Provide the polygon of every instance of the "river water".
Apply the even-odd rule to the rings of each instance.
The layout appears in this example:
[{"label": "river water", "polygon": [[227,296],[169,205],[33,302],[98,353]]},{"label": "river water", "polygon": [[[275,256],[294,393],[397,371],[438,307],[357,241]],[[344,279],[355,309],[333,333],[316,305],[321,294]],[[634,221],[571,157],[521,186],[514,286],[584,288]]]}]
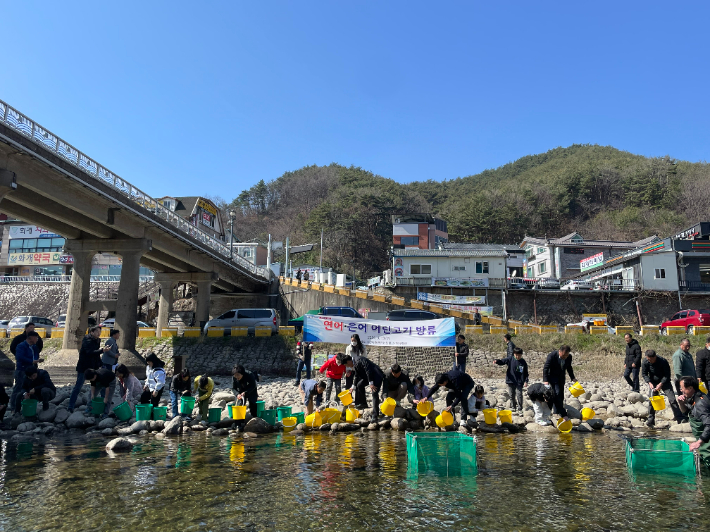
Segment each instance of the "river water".
[{"label": "river water", "polygon": [[13,532],[45,530],[60,531],[239,531],[364,530],[385,531],[452,530],[645,530],[710,530],[710,472],[701,479],[630,475],[624,461],[624,440],[617,434],[531,434],[505,435],[483,434],[478,436],[479,474],[460,479],[423,475],[416,480],[407,478],[406,444],[402,433],[377,433],[272,435],[251,439],[216,438],[202,433],[161,440],[146,437],[129,453],[107,456],[104,438],[55,439],[44,445],[3,442],[0,469],[0,530]]}]

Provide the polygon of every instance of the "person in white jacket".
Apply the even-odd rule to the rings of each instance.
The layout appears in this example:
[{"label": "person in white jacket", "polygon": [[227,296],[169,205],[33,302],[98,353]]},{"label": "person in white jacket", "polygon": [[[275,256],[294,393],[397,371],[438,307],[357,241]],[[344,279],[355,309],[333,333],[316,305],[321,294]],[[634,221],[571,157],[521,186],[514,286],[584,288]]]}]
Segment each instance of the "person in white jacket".
[{"label": "person in white jacket", "polygon": [[132,410],[136,407],[134,406],[139,403],[143,392],[143,388],[139,380],[128,369],[125,365],[121,364],[116,368],[116,375],[118,382],[121,400],[128,403]]},{"label": "person in white jacket", "polygon": [[147,367],[146,368],[146,378],[140,401],[143,404],[151,403],[154,407],[158,406],[164,389],[166,378],[166,374],[164,368],[164,364],[154,353],[150,353],[146,358]]},{"label": "person in white jacket", "polygon": [[347,346],[345,354],[350,356],[354,359],[358,357],[362,357],[367,358],[367,352],[365,347],[362,343],[358,334],[356,333],[351,336],[351,344]]}]

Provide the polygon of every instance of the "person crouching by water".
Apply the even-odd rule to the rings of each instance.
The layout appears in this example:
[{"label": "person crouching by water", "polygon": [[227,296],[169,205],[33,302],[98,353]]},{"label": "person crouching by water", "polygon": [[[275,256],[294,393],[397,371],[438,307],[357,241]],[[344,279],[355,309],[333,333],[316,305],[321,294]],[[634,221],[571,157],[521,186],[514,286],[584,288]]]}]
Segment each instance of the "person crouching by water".
[{"label": "person crouching by water", "polygon": [[527,395],[533,406],[535,422],[539,425],[545,426],[552,425],[550,418],[552,408],[554,405],[554,393],[549,385],[541,383],[537,383],[530,385],[527,389]]},{"label": "person crouching by water", "polygon": [[489,401],[485,397],[485,388],[481,385],[476,385],[473,391],[473,395],[469,399],[469,411],[473,416],[477,415],[481,411],[490,407]]},{"label": "person crouching by water", "polygon": [[572,367],[572,361],[571,348],[567,345],[563,345],[556,351],[554,351],[549,354],[543,367],[543,380],[545,385],[550,385],[554,395],[554,407],[557,414],[562,417],[565,422],[569,420],[564,404],[565,373],[567,373],[572,381],[576,381]]},{"label": "person crouching by water", "polygon": [[319,410],[322,402],[322,397],[327,385],[325,381],[317,381],[314,379],[308,379],[301,382],[299,390],[306,413],[307,416],[314,412],[314,403],[315,405],[315,409]]},{"label": "person crouching by water", "polygon": [[370,360],[362,356],[355,358],[346,354],[343,358],[343,362],[346,367],[352,368],[352,381],[351,392],[355,391],[355,399],[356,407],[363,410],[367,408],[366,391],[369,387],[373,400],[371,422],[377,422],[380,413],[379,408],[379,392],[382,386],[384,378],[384,374],[379,366]]},{"label": "person crouching by water", "polygon": [[402,400],[407,396],[407,393],[414,395],[414,387],[407,374],[403,372],[399,364],[395,363],[386,371],[382,387],[382,401],[388,398],[392,398],[399,403]]},{"label": "person crouching by water", "polygon": [[340,402],[338,396],[341,391],[341,381],[346,369],[342,362],[343,353],[337,353],[334,357],[330,358],[320,367],[319,371],[321,374],[325,373],[327,378],[327,384],[325,394],[326,403],[330,401],[331,392],[333,387],[335,387],[336,396],[335,401]]},{"label": "person crouching by water", "polygon": [[154,353],[150,353],[146,358],[147,367],[146,368],[146,378],[143,393],[141,397],[141,404],[146,404],[151,403],[154,408],[158,406],[164,389],[166,378],[166,374],[164,368],[164,364]]},{"label": "person crouching by water", "polygon": [[179,373],[173,376],[169,393],[171,401],[172,413],[173,418],[179,415],[179,409],[178,400],[183,396],[192,396],[191,390],[192,386],[190,371],[186,368]]},{"label": "person crouching by water", "polygon": [[[673,392],[671,381],[671,371],[670,366],[666,359],[657,355],[654,350],[647,350],[645,353],[645,359],[642,364],[642,377],[649,386],[651,397],[660,391],[667,397],[676,422],[680,423],[684,421],[684,417],[679,407]],[[649,415],[646,424],[649,428],[655,426],[655,409],[651,406],[649,409]]]},{"label": "person crouching by water", "polygon": [[252,418],[258,417],[257,404],[258,399],[257,382],[258,379],[254,373],[246,370],[243,365],[237,365],[233,367],[233,388],[237,396],[237,400],[241,400],[246,405],[247,400],[249,403],[249,410]]},{"label": "person crouching by water", "polygon": [[119,364],[115,372],[116,377],[118,381],[119,391],[119,395],[122,401],[125,401],[130,407],[133,410],[140,401],[143,391],[142,385],[137,377],[123,364]]},{"label": "person crouching by water", "polygon": [[214,381],[206,375],[201,376],[197,376],[194,381],[193,395],[196,395],[199,405],[199,411],[202,421],[207,421],[208,419],[210,399],[214,388]]},{"label": "person crouching by water", "polygon": [[92,401],[99,396],[103,396],[104,407],[104,411],[100,418],[104,419],[108,416],[111,405],[112,394],[101,393],[109,389],[114,390],[116,376],[111,370],[104,368],[100,368],[96,370],[92,369],[87,369],[84,374],[85,379],[90,381],[91,389],[91,396],[85,413],[90,414],[92,409]]},{"label": "person crouching by water", "polygon": [[447,407],[445,410],[451,412],[460,402],[462,410],[461,415],[461,420],[465,422],[470,414],[468,400],[474,388],[475,383],[469,375],[458,370],[452,370],[446,373],[437,374],[435,381],[435,385],[430,389],[426,399],[430,400],[433,395],[442,387],[446,387],[449,391],[446,396],[446,403]]},{"label": "person crouching by water", "polygon": [[699,382],[697,378],[687,376],[680,379],[679,385],[682,393],[677,398],[678,403],[681,411],[685,413],[689,412],[689,421],[693,435],[698,439],[689,445],[689,451],[698,451],[700,458],[707,467],[710,468],[710,400],[707,395],[699,391]]},{"label": "person crouching by water", "polygon": [[16,410],[21,412],[21,407],[22,399],[35,399],[42,402],[44,411],[49,410],[49,401],[53,399],[56,395],[56,387],[52,382],[48,372],[44,370],[38,369],[36,365],[31,365],[26,371],[26,377],[23,383],[23,388],[26,394],[18,396]]},{"label": "person crouching by water", "polygon": [[425,384],[424,378],[421,376],[416,376],[413,381],[414,389],[413,398],[415,402],[425,400],[429,392],[429,388]]}]

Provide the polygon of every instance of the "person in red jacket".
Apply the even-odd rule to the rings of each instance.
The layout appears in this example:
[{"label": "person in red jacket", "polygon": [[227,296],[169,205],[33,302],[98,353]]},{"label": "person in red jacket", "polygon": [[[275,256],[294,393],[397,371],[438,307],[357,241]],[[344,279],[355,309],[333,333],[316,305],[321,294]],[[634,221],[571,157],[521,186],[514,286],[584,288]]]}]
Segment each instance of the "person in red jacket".
[{"label": "person in red jacket", "polygon": [[321,366],[319,370],[321,374],[326,373],[327,381],[325,396],[326,403],[330,401],[330,397],[333,386],[335,384],[336,394],[335,401],[340,402],[338,395],[341,391],[341,381],[346,369],[345,365],[338,363],[344,354],[339,353],[330,358],[323,364]]}]

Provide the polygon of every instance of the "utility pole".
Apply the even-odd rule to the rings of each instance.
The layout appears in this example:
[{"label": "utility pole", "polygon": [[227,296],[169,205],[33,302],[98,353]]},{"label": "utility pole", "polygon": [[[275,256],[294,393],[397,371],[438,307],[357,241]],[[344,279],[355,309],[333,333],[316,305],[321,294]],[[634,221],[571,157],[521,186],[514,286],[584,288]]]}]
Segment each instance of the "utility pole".
[{"label": "utility pole", "polygon": [[233,231],[233,227],[236,216],[236,212],[232,209],[231,208],[229,212],[230,222],[230,260],[233,260],[233,244],[234,238]]},{"label": "utility pole", "polygon": [[321,230],[320,250],[320,267],[322,273],[322,268],[323,248],[323,227]]},{"label": "utility pole", "polygon": [[268,236],[267,264],[267,267],[269,279],[271,278],[272,253],[272,238],[270,233]]},{"label": "utility pole", "polygon": [[291,277],[290,273],[289,264],[289,260],[290,240],[288,236],[286,238],[286,246],[285,263],[286,277]]}]

